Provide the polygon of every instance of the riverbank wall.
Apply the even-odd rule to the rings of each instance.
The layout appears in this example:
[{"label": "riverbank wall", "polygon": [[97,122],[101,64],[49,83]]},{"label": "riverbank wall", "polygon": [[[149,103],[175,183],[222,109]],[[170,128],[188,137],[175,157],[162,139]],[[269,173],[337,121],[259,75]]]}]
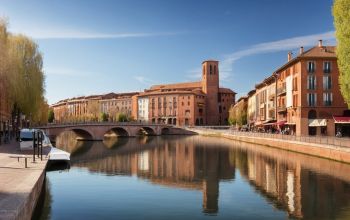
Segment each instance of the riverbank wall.
[{"label": "riverbank wall", "polygon": [[200,135],[209,136],[221,137],[233,140],[245,142],[260,145],[281,149],[314,156],[333,160],[348,163],[350,163],[350,147],[345,147],[323,144],[310,143],[299,141],[293,141],[281,139],[268,138],[258,137],[252,137],[245,135],[240,136],[236,134],[232,134],[228,131],[220,131],[212,129],[201,129],[191,128],[187,129]]},{"label": "riverbank wall", "polygon": [[[17,220],[30,220],[32,217],[45,182],[46,174],[47,159],[46,157],[47,149],[42,149],[45,154],[42,161],[37,156],[34,164],[30,152],[23,152],[19,151],[18,142],[12,142],[9,144],[0,146],[0,219]],[[28,166],[26,169],[24,158],[17,159],[13,157],[19,155],[28,156]]]}]

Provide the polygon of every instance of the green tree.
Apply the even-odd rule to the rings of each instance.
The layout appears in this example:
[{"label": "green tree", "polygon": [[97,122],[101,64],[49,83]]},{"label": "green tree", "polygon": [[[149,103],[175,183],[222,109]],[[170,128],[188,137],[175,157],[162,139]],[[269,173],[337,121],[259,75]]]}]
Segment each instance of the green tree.
[{"label": "green tree", "polygon": [[109,118],[108,114],[103,112],[103,114],[102,112],[100,118],[102,122],[104,122],[108,121],[108,116]]},{"label": "green tree", "polygon": [[333,10],[334,22],[336,33],[335,31],[337,42],[337,48],[336,52],[338,60],[338,65],[340,73],[339,78],[340,89],[345,101],[350,109],[350,0],[334,0]]},{"label": "green tree", "polygon": [[55,117],[53,109],[49,109],[48,114],[48,122],[51,123],[54,121]]},{"label": "green tree", "polygon": [[120,113],[119,115],[118,113],[117,121],[120,122],[128,122],[129,120],[128,116],[124,113]]},{"label": "green tree", "polygon": [[42,70],[43,61],[37,45],[30,39],[22,35],[14,35],[7,32],[7,22],[3,19],[0,18],[0,97],[0,108],[4,110],[4,105],[6,105],[7,112],[12,113],[12,121],[19,121],[20,112],[27,116],[36,123],[46,123],[48,106],[44,97],[45,89],[44,91],[45,81],[44,74]]}]

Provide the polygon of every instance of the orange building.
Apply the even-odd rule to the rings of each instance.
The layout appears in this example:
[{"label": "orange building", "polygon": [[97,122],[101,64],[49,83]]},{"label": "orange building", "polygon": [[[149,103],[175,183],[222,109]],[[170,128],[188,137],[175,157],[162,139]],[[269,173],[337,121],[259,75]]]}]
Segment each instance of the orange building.
[{"label": "orange building", "polygon": [[340,91],[338,79],[339,75],[335,50],[336,46],[324,46],[321,39],[318,45],[305,51],[303,47],[301,47],[298,55],[293,58],[292,53],[288,53],[288,59],[286,63],[279,68],[270,76],[260,83],[256,85],[255,92],[248,95],[248,110],[256,115],[256,120],[250,121],[255,127],[273,131],[277,130],[284,131],[288,134],[303,135],[325,135],[334,136],[337,131],[341,131],[344,135],[350,135],[350,118],[348,114],[347,108]]},{"label": "orange building", "polygon": [[312,48],[306,51],[301,47],[298,55],[293,59],[291,53],[288,54],[288,62],[275,71],[278,77],[277,84],[277,100],[278,112],[277,119],[281,125],[284,123],[286,128],[297,135],[329,135],[334,136],[336,132],[336,127],[333,115],[343,115],[347,107],[340,92],[339,84],[338,80],[339,76],[339,72],[337,64],[336,50],[336,46],[323,46],[320,39],[318,46]]},{"label": "orange building", "polygon": [[81,121],[94,121],[98,120],[101,113],[108,113],[110,121],[114,121],[117,114],[122,113],[126,114],[136,120],[141,122],[156,123],[163,123],[181,126],[188,125],[216,125],[227,124],[229,111],[230,106],[235,103],[235,93],[231,89],[219,87],[219,65],[218,61],[209,60],[202,63],[202,81],[172,84],[156,85],[152,86],[141,93],[134,92],[130,93],[111,93],[103,95],[86,96],[63,100],[51,106],[54,111],[56,122]]},{"label": "orange building", "polygon": [[[153,86],[136,97],[140,100],[133,114],[134,118],[147,118],[149,122],[158,123],[164,123],[182,126],[193,125],[220,125],[228,123],[229,109],[231,105],[235,103],[235,92],[227,88],[220,88],[219,83],[219,65],[218,61],[209,60],[202,62],[202,76],[201,81],[195,82],[157,85]],[[148,101],[148,109],[144,109],[140,104]]]},{"label": "orange building", "polygon": [[115,121],[118,115],[122,113],[128,116],[131,116],[132,108],[132,96],[139,94],[139,93],[134,92],[132,93],[110,93],[103,95],[95,95],[78,97],[64,100],[60,101],[56,103],[51,106],[54,112],[55,118],[56,123],[70,122],[75,121],[75,122],[84,121],[99,121],[102,113],[106,113],[108,116],[108,120]]}]

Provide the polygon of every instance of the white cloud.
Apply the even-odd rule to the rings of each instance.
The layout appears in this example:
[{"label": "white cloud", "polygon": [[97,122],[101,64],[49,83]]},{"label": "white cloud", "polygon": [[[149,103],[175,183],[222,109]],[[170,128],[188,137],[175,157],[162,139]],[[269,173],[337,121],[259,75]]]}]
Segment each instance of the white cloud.
[{"label": "white cloud", "polygon": [[133,78],[139,82],[146,85],[150,85],[155,83],[155,81],[151,79],[147,78],[143,76],[134,76]]},{"label": "white cloud", "polygon": [[101,39],[136,38],[149,37],[166,36],[177,35],[187,33],[185,32],[134,32],[136,33],[129,32],[107,33],[96,32],[92,31],[84,31],[75,29],[59,28],[51,28],[53,27],[47,28],[42,27],[40,28],[34,28],[22,27],[20,28],[10,28],[10,31],[17,34],[20,33],[27,35],[35,39]]},{"label": "white cloud", "polygon": [[196,80],[201,78],[202,71],[201,68],[197,68],[187,71],[187,73],[186,77],[192,79],[196,79]]},{"label": "white cloud", "polygon": [[289,50],[294,49],[302,46],[306,47],[316,45],[318,40],[322,39],[326,43],[330,41],[334,42],[335,38],[334,31],[330,31],[325,33],[310,35],[302,36],[284,39],[270,42],[266,42],[253,45],[247,48],[248,49],[241,50],[225,56],[223,63],[231,64],[235,61],[244,57],[264,53],[268,53]]},{"label": "white cloud", "polygon": [[[290,50],[298,48],[301,46],[307,47],[317,45],[318,40],[322,39],[325,44],[335,43],[335,38],[334,31],[330,31],[324,33],[295,37],[274,41],[261,43],[250,46],[245,49],[237,51],[233,53],[223,56],[223,59],[220,60],[220,82],[228,82],[232,80],[233,76],[233,66],[234,62],[242,58],[258,54],[269,53]],[[201,68],[188,71],[187,78],[200,78]]]}]

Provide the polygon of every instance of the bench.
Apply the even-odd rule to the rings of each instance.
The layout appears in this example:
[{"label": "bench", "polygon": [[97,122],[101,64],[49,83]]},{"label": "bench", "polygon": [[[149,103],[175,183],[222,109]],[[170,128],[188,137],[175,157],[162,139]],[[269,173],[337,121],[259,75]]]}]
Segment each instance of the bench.
[{"label": "bench", "polygon": [[12,158],[17,158],[18,159],[18,163],[20,158],[24,158],[25,160],[25,168],[29,168],[27,166],[27,158],[31,158],[33,156],[21,155],[15,155],[11,156],[8,157]]}]

